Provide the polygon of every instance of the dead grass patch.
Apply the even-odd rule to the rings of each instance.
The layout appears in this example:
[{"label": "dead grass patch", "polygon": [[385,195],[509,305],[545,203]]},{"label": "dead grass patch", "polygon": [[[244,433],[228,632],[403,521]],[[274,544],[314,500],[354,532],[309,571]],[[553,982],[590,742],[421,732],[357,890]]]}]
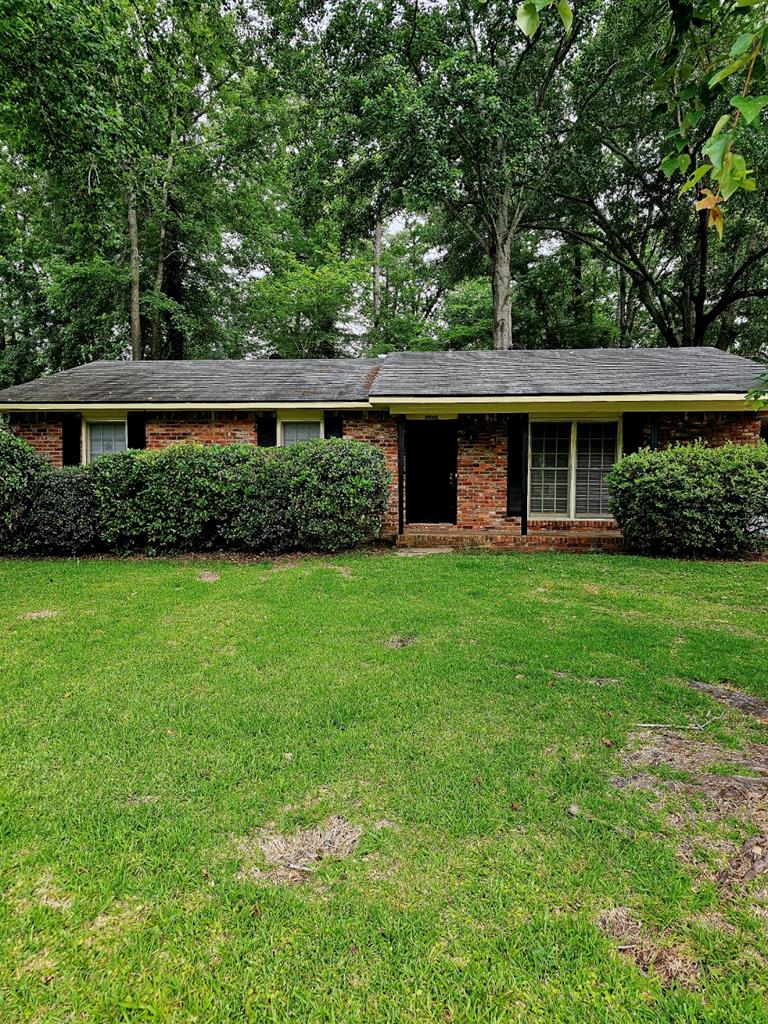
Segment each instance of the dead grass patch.
[{"label": "dead grass patch", "polygon": [[50,872],[44,872],[39,878],[36,884],[34,892],[35,896],[40,904],[51,909],[58,910],[67,910],[71,908],[72,904],[72,897],[57,887],[53,878]]},{"label": "dead grass patch", "polygon": [[205,570],[198,573],[197,577],[198,581],[210,583],[220,581],[221,575],[219,572]]},{"label": "dead grass patch", "polygon": [[[338,817],[331,817],[326,822],[296,832],[292,837],[270,831],[263,831],[254,839],[243,839],[238,842],[238,850],[246,863],[236,877],[240,880],[266,881],[274,884],[301,884],[306,882],[321,861],[343,859],[352,855],[362,834],[362,827]],[[268,866],[263,868],[253,863],[259,852]]]},{"label": "dead grass patch", "polygon": [[396,635],[387,640],[387,647],[394,649],[401,649],[412,645],[416,642],[417,637],[410,635],[401,636]]},{"label": "dead grass patch", "polygon": [[602,910],[598,916],[598,928],[610,938],[620,953],[633,961],[645,974],[652,970],[666,988],[676,983],[688,988],[695,988],[700,978],[700,966],[677,946],[659,945],[656,937],[637,920],[625,906]]},{"label": "dead grass patch", "polygon": [[717,880],[722,887],[731,888],[742,885],[768,872],[768,835],[764,834],[748,838],[731,858],[726,866],[718,873]]},{"label": "dead grass patch", "polygon": [[120,901],[113,904],[109,909],[102,912],[85,925],[85,945],[90,946],[100,941],[107,941],[121,933],[125,930],[142,922],[147,909],[144,905]]},{"label": "dead grass patch", "polygon": [[[645,730],[630,736],[630,745],[622,757],[623,767],[636,770],[633,774],[611,780],[620,788],[630,787],[649,790],[662,801],[669,794],[706,799],[705,807],[669,814],[669,825],[676,830],[685,832],[685,837],[677,848],[677,856],[698,874],[715,882],[722,893],[726,893],[768,872],[768,842],[766,806],[768,799],[768,746],[752,743],[742,750],[733,750],[704,739],[694,733],[682,734],[664,730]],[[712,824],[727,818],[735,818],[760,830],[760,835],[749,837],[740,848],[730,839],[715,835],[700,834],[703,821]],[[685,773],[688,777],[667,779],[635,769],[661,768]],[[750,776],[712,772],[713,767],[730,767],[754,773]]]},{"label": "dead grass patch", "polygon": [[28,612],[21,615],[20,618],[24,620],[39,620],[52,619],[58,617],[60,613],[59,610],[49,609],[42,609],[39,610]]},{"label": "dead grass patch", "polygon": [[159,795],[151,794],[131,794],[126,800],[126,805],[130,807],[135,807],[154,804],[159,802],[161,798]]},{"label": "dead grass patch", "polygon": [[737,689],[724,680],[718,685],[708,683],[698,680],[686,680],[686,685],[711,697],[718,702],[756,719],[762,723],[768,724],[768,703],[760,698],[745,693]]}]

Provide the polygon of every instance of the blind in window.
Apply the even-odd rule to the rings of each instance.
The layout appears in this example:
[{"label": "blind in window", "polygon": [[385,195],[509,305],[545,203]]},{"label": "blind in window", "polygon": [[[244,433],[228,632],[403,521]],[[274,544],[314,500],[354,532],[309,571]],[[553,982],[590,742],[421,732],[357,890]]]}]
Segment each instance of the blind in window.
[{"label": "blind in window", "polygon": [[579,423],[577,427],[575,515],[586,515],[603,516],[609,514],[608,501],[608,491],[605,480],[608,472],[616,460],[617,450],[617,423]]},{"label": "blind in window", "polygon": [[292,421],[288,422],[284,421],[282,425],[283,445],[288,446],[295,443],[320,438],[320,421]]},{"label": "blind in window", "polygon": [[90,457],[92,461],[101,455],[125,450],[127,446],[126,427],[125,422],[107,422],[105,423],[93,423],[89,424],[90,440]]},{"label": "blind in window", "polygon": [[561,423],[533,423],[531,430],[530,512],[534,514],[551,514],[564,515],[568,514],[569,488],[569,472],[571,433],[571,425],[568,421]]}]

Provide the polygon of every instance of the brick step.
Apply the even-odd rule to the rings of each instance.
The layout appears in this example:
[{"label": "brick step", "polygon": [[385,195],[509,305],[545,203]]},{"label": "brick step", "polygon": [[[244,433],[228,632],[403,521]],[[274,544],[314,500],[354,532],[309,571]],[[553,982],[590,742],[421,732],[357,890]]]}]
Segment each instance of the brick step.
[{"label": "brick step", "polygon": [[586,531],[564,530],[530,532],[527,536],[504,531],[460,532],[441,528],[428,531],[409,530],[398,538],[397,546],[403,548],[417,548],[448,547],[456,549],[577,551],[595,551],[618,552],[622,550],[622,539],[619,530]]}]

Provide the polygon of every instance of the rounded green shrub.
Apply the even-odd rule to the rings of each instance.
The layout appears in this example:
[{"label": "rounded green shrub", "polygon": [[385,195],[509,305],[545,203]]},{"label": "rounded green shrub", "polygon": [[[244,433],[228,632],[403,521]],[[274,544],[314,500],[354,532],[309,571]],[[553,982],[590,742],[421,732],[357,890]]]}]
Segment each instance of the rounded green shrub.
[{"label": "rounded green shrub", "polygon": [[238,489],[242,496],[239,510],[230,521],[227,534],[230,544],[238,549],[277,552],[292,550],[335,551],[359,545],[378,536],[386,508],[390,479],[383,454],[367,442],[340,438],[299,443],[285,448],[267,449],[265,460],[245,466]]},{"label": "rounded green shrub", "polygon": [[98,527],[97,508],[93,488],[93,481],[89,467],[77,466],[53,471],[42,476],[33,486],[30,506],[26,517],[25,542],[27,551],[45,554],[78,555],[92,550],[98,542]]},{"label": "rounded green shrub", "polygon": [[333,439],[321,442],[309,442],[282,450],[280,457],[288,470],[290,481],[290,504],[294,516],[298,547],[308,550],[336,551],[358,545],[377,535],[387,506],[390,478],[382,452],[370,444],[352,439]]},{"label": "rounded green shrub", "polygon": [[698,442],[690,445],[678,444],[662,450],[643,449],[620,460],[611,470],[608,480],[611,510],[621,529],[627,549],[638,553],[685,556],[737,556],[763,549],[768,541],[768,444],[745,445],[729,444],[714,449]]},{"label": "rounded green shrub", "polygon": [[34,491],[40,481],[52,472],[50,465],[33,447],[6,429],[0,427],[0,551],[13,553],[22,551],[26,548],[25,526]]}]

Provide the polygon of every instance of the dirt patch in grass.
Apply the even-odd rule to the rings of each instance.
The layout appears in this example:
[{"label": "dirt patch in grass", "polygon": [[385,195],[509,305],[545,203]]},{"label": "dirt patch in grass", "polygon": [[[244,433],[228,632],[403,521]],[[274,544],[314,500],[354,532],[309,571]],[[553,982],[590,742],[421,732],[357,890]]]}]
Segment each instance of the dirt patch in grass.
[{"label": "dirt patch in grass", "polygon": [[[748,812],[751,804],[757,813],[761,804],[768,799],[768,746],[752,744],[740,751],[729,749],[708,741],[693,733],[684,734],[663,730],[646,730],[630,735],[629,746],[622,756],[622,765],[634,774],[615,778],[611,781],[618,788],[643,788],[661,797],[666,793],[687,794],[707,797],[721,812],[721,816],[737,812],[740,807]],[[664,769],[682,773],[683,779],[664,778],[656,774],[638,771],[643,768]],[[723,769],[734,768],[734,774],[725,774]]]},{"label": "dirt patch in grass", "polygon": [[687,988],[695,988],[700,978],[700,966],[677,947],[659,945],[656,937],[632,916],[631,912],[624,906],[602,910],[598,916],[598,928],[611,939],[619,952],[633,961],[643,971],[647,973],[652,970],[666,988],[677,983]]},{"label": "dirt patch in grass", "polygon": [[401,649],[412,645],[416,642],[417,637],[410,635],[401,636],[395,635],[388,640],[386,646],[393,649]]},{"label": "dirt patch in grass", "polygon": [[350,569],[346,566],[333,563],[328,563],[322,567],[337,573],[341,578],[350,579],[354,578],[354,575]]},{"label": "dirt patch in grass", "polygon": [[[638,788],[653,792],[662,803],[668,795],[691,797],[696,801],[691,809],[671,812],[667,821],[674,831],[683,832],[684,838],[677,848],[677,856],[698,874],[715,882],[723,895],[761,875],[768,873],[768,843],[766,805],[768,798],[768,746],[752,743],[742,750],[733,750],[707,740],[693,732],[684,734],[663,730],[646,730],[631,736],[622,758],[623,767],[633,770],[632,774],[611,780],[619,788]],[[702,835],[701,824],[713,825],[725,819],[735,819],[760,830],[760,835],[749,837],[739,849],[732,839],[708,833]],[[665,778],[660,775],[637,770],[650,768],[678,772],[682,778]],[[751,775],[723,774],[723,768],[750,771]]]},{"label": "dirt patch in grass", "polygon": [[768,725],[768,703],[760,698],[745,693],[733,687],[725,681],[720,684],[716,685],[693,679],[685,681],[689,687],[706,694],[721,703],[755,719]]},{"label": "dirt patch in grass", "polygon": [[39,620],[52,619],[58,617],[60,613],[58,610],[47,609],[43,609],[25,613],[20,616],[21,619],[26,620]]},{"label": "dirt patch in grass", "polygon": [[72,897],[57,885],[50,871],[45,871],[37,878],[32,890],[33,900],[22,898],[17,901],[17,908],[23,912],[29,910],[33,903],[53,910],[62,911],[69,910],[72,905]]},{"label": "dirt patch in grass", "polygon": [[205,570],[198,573],[197,577],[198,581],[210,583],[220,581],[221,575],[219,572]]},{"label": "dirt patch in grass", "polygon": [[120,934],[126,929],[141,923],[144,919],[148,907],[141,904],[120,901],[114,904],[85,925],[85,945],[90,946],[101,941],[106,941]]},{"label": "dirt patch in grass", "polygon": [[768,835],[762,834],[748,839],[718,874],[717,879],[721,887],[732,888],[752,880],[768,872]]},{"label": "dirt patch in grass", "polygon": [[[266,881],[275,884],[301,884],[306,882],[321,861],[345,859],[355,851],[362,833],[362,827],[338,817],[332,817],[325,822],[297,832],[292,836],[263,830],[255,839],[243,839],[238,842],[238,850],[246,863],[236,878],[240,880]],[[252,863],[259,851],[268,866],[264,868]]]}]

